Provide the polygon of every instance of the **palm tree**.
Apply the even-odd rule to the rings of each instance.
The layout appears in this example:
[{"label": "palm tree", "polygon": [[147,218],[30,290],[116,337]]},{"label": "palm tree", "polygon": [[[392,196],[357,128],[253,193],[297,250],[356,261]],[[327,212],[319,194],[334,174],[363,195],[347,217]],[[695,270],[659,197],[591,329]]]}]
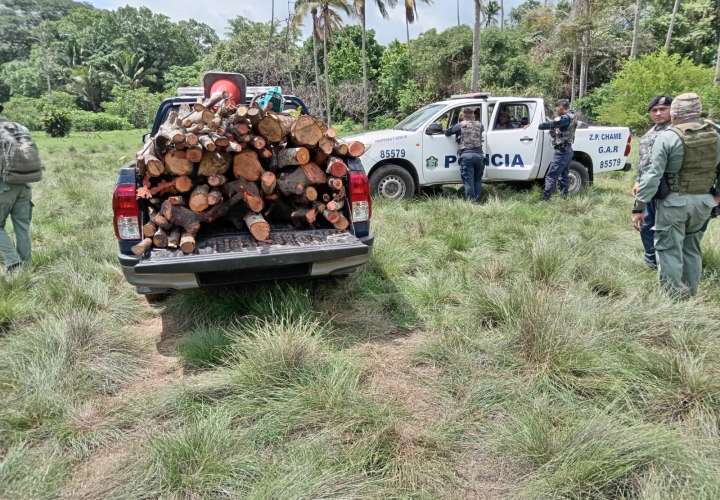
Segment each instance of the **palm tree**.
[{"label": "palm tree", "polygon": [[670,52],[670,48],[673,31],[676,18],[679,8],[680,0],[675,0],[672,14],[667,34],[666,39],[665,46],[665,50],[668,54]]},{"label": "palm tree", "polygon": [[630,54],[630,58],[633,59],[636,57],[637,53],[638,36],[639,28],[639,24],[641,5],[641,0],[636,0],[634,17],[632,41]]},{"label": "palm tree", "polygon": [[[363,127],[366,131],[369,123],[368,110],[368,82],[367,59],[367,51],[366,14],[366,0],[354,0],[354,4],[355,10],[360,20],[362,35],[362,60],[363,82],[363,96],[364,104]],[[383,18],[387,18],[388,14],[387,7],[395,7],[397,4],[397,0],[373,0]]]},{"label": "palm tree", "polygon": [[473,42],[472,63],[471,91],[477,91],[479,82],[479,46],[480,42],[481,20],[482,12],[483,8],[482,4],[482,0],[474,0],[475,8],[475,18]]},{"label": "palm tree", "polygon": [[497,24],[497,17],[500,12],[500,7],[499,3],[495,0],[489,0],[489,1],[484,10],[485,16],[485,27],[488,27],[492,24]]},{"label": "palm tree", "polygon": [[126,85],[132,89],[136,89],[146,83],[154,83],[156,79],[153,68],[146,67],[145,62],[145,57],[137,53],[131,53],[126,51],[122,51],[116,55],[110,65],[110,69],[117,82],[122,85]]},{"label": "palm tree", "polygon": [[[405,0],[405,13],[406,29],[407,39],[408,45],[410,40],[409,25],[415,22],[418,16],[418,0]],[[432,4],[432,0],[419,0],[423,3],[430,5]]]},{"label": "palm tree", "polygon": [[504,0],[500,0],[500,29],[503,30],[504,28]]}]

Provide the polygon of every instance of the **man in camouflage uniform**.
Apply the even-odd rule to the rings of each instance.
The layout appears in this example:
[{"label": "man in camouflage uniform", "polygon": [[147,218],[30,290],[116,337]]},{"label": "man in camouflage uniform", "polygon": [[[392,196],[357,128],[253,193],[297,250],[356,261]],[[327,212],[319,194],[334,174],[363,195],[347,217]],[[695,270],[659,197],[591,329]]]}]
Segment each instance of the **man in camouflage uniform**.
[{"label": "man in camouflage uniform", "polygon": [[[0,252],[6,272],[12,272],[18,270],[21,264],[31,262],[31,246],[30,227],[32,215],[32,197],[30,183],[39,181],[42,176],[42,167],[36,147],[32,141],[28,130],[19,124],[8,121],[0,115]],[[16,242],[15,246],[5,230],[8,217],[12,220]],[[4,110],[0,104],[0,113]]]},{"label": "man in camouflage uniform", "polygon": [[[639,151],[638,174],[632,190],[632,196],[636,195],[639,189],[641,177],[650,164],[652,147],[659,133],[670,127],[670,106],[672,102],[672,98],[668,96],[655,96],[647,107],[654,125],[641,137]],[[644,250],[644,260],[647,266],[653,269],[657,269],[654,241],[655,208],[657,200],[653,199],[645,206],[644,221],[640,228],[640,234]]]},{"label": "man in camouflage uniform", "polygon": [[708,219],[720,199],[717,191],[720,187],[720,136],[711,122],[701,119],[701,102],[696,93],[687,93],[676,97],[671,104],[672,127],[660,133],[657,137],[651,151],[651,163],[642,176],[632,212],[632,220],[638,231],[643,222],[645,206],[657,195],[655,230],[655,242],[659,279],[662,286],[674,296],[685,297],[696,294],[702,274],[702,261],[701,242]]},{"label": "man in camouflage uniform", "polygon": [[545,177],[545,185],[543,199],[548,202],[558,186],[562,197],[566,198],[568,194],[569,165],[573,155],[572,145],[574,141],[577,124],[577,119],[575,115],[569,108],[570,104],[567,99],[559,99],[556,103],[555,111],[556,115],[554,119],[540,124],[539,130],[549,130],[553,140],[554,154]]},{"label": "man in camouflage uniform", "polygon": [[454,135],[459,136],[460,145],[459,154],[459,161],[466,199],[476,203],[480,201],[482,178],[484,173],[485,163],[482,146],[482,136],[484,128],[481,122],[474,119],[474,110],[470,108],[463,108],[463,120],[445,131],[446,136]]}]

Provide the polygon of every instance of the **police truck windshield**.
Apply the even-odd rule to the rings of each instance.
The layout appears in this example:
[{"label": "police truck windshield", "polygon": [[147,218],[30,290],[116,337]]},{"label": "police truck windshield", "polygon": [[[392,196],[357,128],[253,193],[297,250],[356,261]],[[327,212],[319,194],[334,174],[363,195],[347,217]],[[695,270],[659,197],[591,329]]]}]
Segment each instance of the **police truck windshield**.
[{"label": "police truck windshield", "polygon": [[445,107],[445,104],[431,104],[420,109],[410,115],[396,125],[394,129],[414,132],[420,128],[429,119],[440,110]]}]

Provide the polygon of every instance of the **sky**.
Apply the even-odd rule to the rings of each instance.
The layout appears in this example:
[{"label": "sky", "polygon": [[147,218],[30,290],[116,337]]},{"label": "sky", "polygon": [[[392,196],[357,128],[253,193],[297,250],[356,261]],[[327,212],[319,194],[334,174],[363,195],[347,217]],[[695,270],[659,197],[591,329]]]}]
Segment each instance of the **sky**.
[{"label": "sky", "polygon": [[[146,6],[155,12],[164,14],[175,20],[193,18],[214,28],[221,37],[227,28],[227,19],[241,15],[256,21],[269,21],[271,14],[271,0],[89,0],[96,7],[114,9],[123,5]],[[419,4],[419,16],[415,23],[409,27],[412,38],[425,31],[435,27],[438,31],[457,25],[457,0],[434,0],[432,5]],[[376,31],[376,39],[385,46],[394,39],[405,40],[404,6],[400,5],[391,11],[388,19],[382,19],[372,1],[369,0],[367,26]],[[460,21],[464,24],[472,25],[474,21],[473,0],[460,0]],[[286,0],[275,0],[275,20],[286,20],[294,2]],[[519,4],[522,0],[505,0],[505,16],[509,16],[510,9]],[[309,23],[305,20],[304,35],[309,35]]]}]

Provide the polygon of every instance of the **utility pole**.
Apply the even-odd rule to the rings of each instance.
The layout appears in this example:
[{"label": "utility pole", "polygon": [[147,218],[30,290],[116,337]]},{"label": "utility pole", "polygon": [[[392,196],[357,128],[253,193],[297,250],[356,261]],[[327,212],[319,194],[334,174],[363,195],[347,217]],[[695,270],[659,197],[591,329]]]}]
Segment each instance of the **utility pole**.
[{"label": "utility pole", "polygon": [[460,16],[460,0],[457,0],[457,25],[458,27],[461,25]]}]

